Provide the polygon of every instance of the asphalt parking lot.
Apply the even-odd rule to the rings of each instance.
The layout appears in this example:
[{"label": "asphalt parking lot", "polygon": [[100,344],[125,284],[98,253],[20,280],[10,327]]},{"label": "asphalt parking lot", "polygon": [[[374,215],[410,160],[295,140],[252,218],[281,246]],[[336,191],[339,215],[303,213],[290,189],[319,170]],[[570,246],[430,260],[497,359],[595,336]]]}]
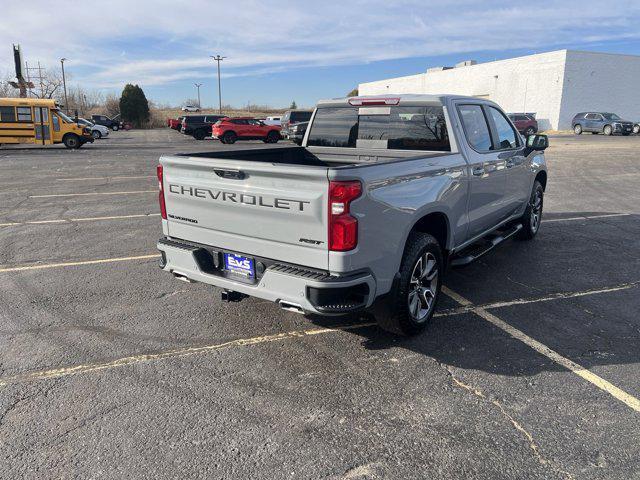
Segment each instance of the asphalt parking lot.
[{"label": "asphalt parking lot", "polygon": [[161,233],[154,168],[161,153],[246,148],[248,143],[227,146],[211,141],[197,142],[169,129],[121,132],[74,152],[61,147],[0,149],[0,478],[331,478],[362,479],[439,478],[640,479],[640,137],[553,136],[547,156],[550,171],[542,229],[534,242],[509,241],[471,266],[450,272],[436,319],[425,335],[408,339],[389,336],[365,318],[324,321],[282,311],[274,304],[251,298],[236,304],[221,303],[219,292],[205,285],[181,283],[158,269],[155,245]]}]

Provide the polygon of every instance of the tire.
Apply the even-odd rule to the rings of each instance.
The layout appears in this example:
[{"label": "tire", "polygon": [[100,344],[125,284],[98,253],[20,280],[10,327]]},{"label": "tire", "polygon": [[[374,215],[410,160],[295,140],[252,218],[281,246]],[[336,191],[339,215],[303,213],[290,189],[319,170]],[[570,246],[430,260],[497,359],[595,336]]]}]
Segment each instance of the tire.
[{"label": "tire", "polygon": [[118,125],[114,125],[110,128],[112,128],[112,132],[113,130],[114,132],[119,130],[119,126]]},{"label": "tire", "polygon": [[605,125],[603,129],[603,134],[609,136],[611,136],[613,132],[613,130],[611,126],[609,125]]},{"label": "tire", "polygon": [[197,140],[204,140],[206,136],[206,131],[201,129],[200,130],[196,130],[193,135],[193,137]]},{"label": "tire", "polygon": [[525,137],[532,135],[533,135],[536,133],[536,129],[533,127],[531,126],[527,128],[524,133]]},{"label": "tire", "polygon": [[413,231],[408,238],[397,279],[389,299],[389,309],[386,315],[379,316],[378,323],[381,328],[394,333],[408,336],[415,335],[423,331],[429,324],[433,316],[440,293],[444,271],[444,263],[442,251],[438,242],[434,237],[428,234]]},{"label": "tire", "polygon": [[79,137],[75,134],[66,134],[63,138],[63,142],[66,148],[71,149],[76,149],[80,148],[81,144]]},{"label": "tire", "polygon": [[531,195],[524,214],[519,221],[523,224],[523,228],[517,234],[516,238],[520,240],[530,240],[534,238],[538,232],[542,220],[544,196],[544,190],[541,183],[536,180],[533,186]]},{"label": "tire", "polygon": [[237,140],[237,136],[235,132],[229,131],[227,133],[226,131],[222,137],[223,143],[228,144],[234,144]]},{"label": "tire", "polygon": [[280,134],[278,132],[274,131],[269,131],[264,141],[266,143],[276,143],[278,142],[280,138]]},{"label": "tire", "polygon": [[94,139],[98,139],[102,138],[102,136],[101,132],[97,130],[93,130],[92,133],[92,135]]},{"label": "tire", "polygon": [[636,135],[640,133],[640,124],[634,124],[632,132]]},{"label": "tire", "polygon": [[582,134],[583,132],[582,126],[580,124],[576,124],[573,129],[575,134],[578,135]]}]

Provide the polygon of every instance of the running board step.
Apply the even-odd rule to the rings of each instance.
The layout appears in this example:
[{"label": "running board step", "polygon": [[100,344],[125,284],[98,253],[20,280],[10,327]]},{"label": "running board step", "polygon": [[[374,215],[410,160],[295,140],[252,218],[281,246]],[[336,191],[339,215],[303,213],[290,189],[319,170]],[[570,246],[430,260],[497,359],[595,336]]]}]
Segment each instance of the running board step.
[{"label": "running board step", "polygon": [[490,251],[498,245],[514,235],[523,228],[522,224],[517,224],[505,230],[499,230],[494,232],[488,236],[471,245],[455,255],[453,259],[451,260],[450,265],[454,267],[467,265]]}]

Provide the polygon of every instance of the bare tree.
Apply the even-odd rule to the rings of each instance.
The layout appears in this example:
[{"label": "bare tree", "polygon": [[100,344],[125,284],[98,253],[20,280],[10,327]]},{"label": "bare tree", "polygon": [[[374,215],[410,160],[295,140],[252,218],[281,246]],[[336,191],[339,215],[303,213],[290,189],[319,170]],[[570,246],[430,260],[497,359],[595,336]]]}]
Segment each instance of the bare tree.
[{"label": "bare tree", "polygon": [[119,101],[119,97],[114,94],[108,94],[105,99],[103,105],[104,110],[104,114],[112,118],[116,115],[120,113]]}]

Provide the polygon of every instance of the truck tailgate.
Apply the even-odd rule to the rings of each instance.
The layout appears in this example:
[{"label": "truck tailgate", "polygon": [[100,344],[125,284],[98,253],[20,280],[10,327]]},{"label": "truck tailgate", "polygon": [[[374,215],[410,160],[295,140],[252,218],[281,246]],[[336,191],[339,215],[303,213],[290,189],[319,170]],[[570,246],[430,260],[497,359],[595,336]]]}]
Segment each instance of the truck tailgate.
[{"label": "truck tailgate", "polygon": [[192,241],[240,253],[278,260],[319,269],[328,269],[327,226],[328,180],[326,167],[286,165],[277,165],[272,163],[175,156],[164,156],[159,160],[163,167],[163,178],[167,216],[166,232],[170,237]]}]

